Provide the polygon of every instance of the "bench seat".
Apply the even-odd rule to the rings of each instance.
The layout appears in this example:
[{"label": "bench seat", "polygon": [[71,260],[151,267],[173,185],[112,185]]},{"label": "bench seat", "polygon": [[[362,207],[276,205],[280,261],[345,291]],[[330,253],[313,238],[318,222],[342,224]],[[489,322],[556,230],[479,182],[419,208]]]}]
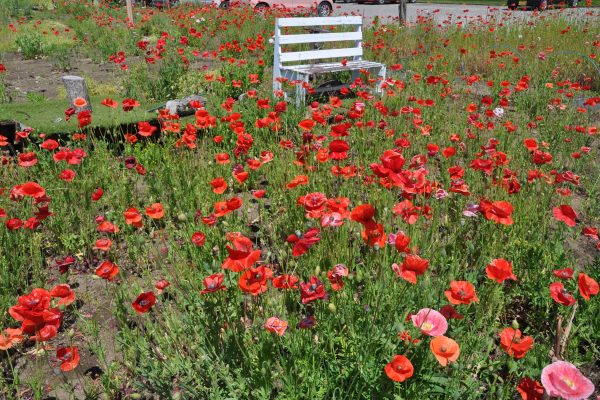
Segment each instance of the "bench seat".
[{"label": "bench seat", "polygon": [[317,74],[338,72],[347,71],[354,71],[363,69],[366,70],[380,68],[384,66],[384,64],[376,62],[363,60],[358,60],[354,61],[350,60],[344,65],[340,62],[336,62],[315,64],[293,65],[284,66],[280,69],[293,71],[302,74],[312,75]]}]

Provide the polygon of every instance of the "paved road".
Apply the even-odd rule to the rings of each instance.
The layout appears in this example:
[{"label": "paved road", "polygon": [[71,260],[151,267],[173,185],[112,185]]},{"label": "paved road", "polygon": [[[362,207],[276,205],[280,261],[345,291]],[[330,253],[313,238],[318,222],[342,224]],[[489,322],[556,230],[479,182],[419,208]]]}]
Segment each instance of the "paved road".
[{"label": "paved road", "polygon": [[[530,11],[509,11],[506,6],[492,7],[481,5],[437,4],[417,3],[407,5],[408,22],[415,22],[418,18],[433,17],[437,22],[445,24],[456,24],[460,22],[464,24],[472,21],[495,19],[499,22],[513,20],[528,20],[534,18],[534,13]],[[362,15],[370,22],[377,15],[382,23],[398,17],[398,6],[394,4],[381,5],[369,4],[354,4],[336,3],[334,7],[334,15],[341,15],[347,14]],[[582,7],[575,9],[545,11],[542,15],[550,15],[562,12],[568,19],[591,18],[600,18],[600,8],[586,8]]]}]

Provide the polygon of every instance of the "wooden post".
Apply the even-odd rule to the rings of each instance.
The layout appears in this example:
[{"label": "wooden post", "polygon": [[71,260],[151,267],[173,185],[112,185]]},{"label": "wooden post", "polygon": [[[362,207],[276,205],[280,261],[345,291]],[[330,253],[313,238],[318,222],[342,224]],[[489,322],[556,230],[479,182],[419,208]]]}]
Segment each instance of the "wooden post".
[{"label": "wooden post", "polygon": [[126,0],[126,3],[127,13],[130,25],[132,26],[134,25],[133,14],[132,4],[132,0]]},{"label": "wooden post", "polygon": [[400,2],[398,6],[399,18],[399,22],[401,25],[405,25],[407,21],[407,9],[406,0],[400,0]]},{"label": "wooden post", "polygon": [[62,78],[67,94],[70,104],[70,106],[75,108],[74,103],[75,98],[82,98],[86,100],[87,104],[85,107],[80,107],[76,108],[77,113],[78,112],[86,110],[92,111],[92,107],[87,87],[83,78],[78,76],[73,76],[67,75]]}]

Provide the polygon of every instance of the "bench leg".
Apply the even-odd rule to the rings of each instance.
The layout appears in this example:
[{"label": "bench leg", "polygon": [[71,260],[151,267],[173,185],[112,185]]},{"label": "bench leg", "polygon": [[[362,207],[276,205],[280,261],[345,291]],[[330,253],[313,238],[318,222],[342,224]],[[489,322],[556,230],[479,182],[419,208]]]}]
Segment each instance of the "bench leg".
[{"label": "bench leg", "polygon": [[302,81],[296,84],[296,100],[295,102],[297,107],[299,107],[305,104],[306,98],[306,90],[304,87],[303,83],[308,83],[309,79],[309,75],[298,75],[298,80]]},{"label": "bench leg", "polygon": [[382,85],[386,78],[386,67],[385,65],[381,67],[380,68],[378,74],[378,78],[381,78],[381,80],[378,79],[377,86],[377,93],[382,94],[383,94],[383,92]]}]

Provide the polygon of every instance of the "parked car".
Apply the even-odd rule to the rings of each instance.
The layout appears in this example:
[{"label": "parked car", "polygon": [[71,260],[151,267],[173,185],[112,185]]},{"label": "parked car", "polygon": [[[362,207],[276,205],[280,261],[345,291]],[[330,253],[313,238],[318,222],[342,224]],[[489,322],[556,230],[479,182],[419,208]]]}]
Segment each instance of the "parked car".
[{"label": "parked car", "polygon": [[562,7],[568,6],[571,7],[577,7],[578,3],[578,0],[557,1],[549,0],[526,0],[525,4],[524,4],[518,0],[508,0],[507,5],[509,9],[514,10],[523,7],[527,8],[527,9],[543,11],[547,9],[549,6]]},{"label": "parked car", "polygon": [[264,12],[270,8],[304,9],[305,10],[315,10],[317,16],[322,17],[329,16],[333,10],[333,0],[317,0],[318,2],[314,0],[250,0],[250,5],[256,10],[260,12]]}]

